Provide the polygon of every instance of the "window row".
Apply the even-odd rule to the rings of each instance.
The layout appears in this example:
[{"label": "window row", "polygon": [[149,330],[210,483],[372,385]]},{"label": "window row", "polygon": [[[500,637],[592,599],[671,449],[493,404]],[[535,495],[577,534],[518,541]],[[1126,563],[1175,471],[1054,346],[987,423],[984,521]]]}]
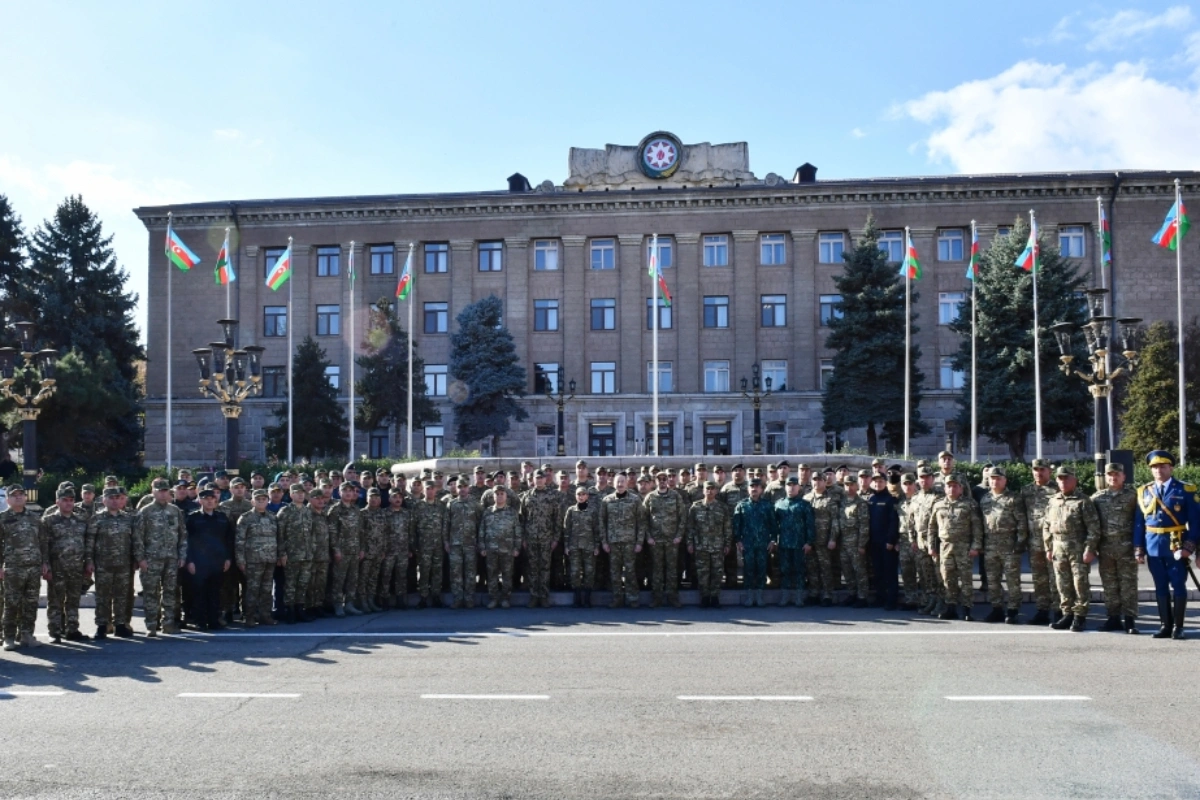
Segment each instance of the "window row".
[{"label": "window row", "polygon": [[[962,370],[955,369],[953,357],[939,357],[939,368],[938,389],[962,389],[965,385],[965,376]],[[828,381],[834,371],[833,358],[822,358],[820,362],[819,388],[823,392],[827,387]]]},{"label": "window row", "polygon": [[[628,452],[641,453],[653,451],[663,456],[675,456],[675,421],[659,421],[657,434],[652,429],[652,423],[646,422],[642,431],[638,432],[632,425],[626,426],[624,432]],[[699,453],[705,456],[729,456],[733,454],[733,422],[729,419],[704,419],[700,431]],[[617,455],[617,437],[622,433],[616,420],[597,420],[588,423],[586,447],[587,455],[596,457]],[[787,426],[785,422],[768,421],[764,426],[764,451],[770,455],[780,455],[788,452],[787,439]],[[555,432],[553,426],[538,426],[537,454],[553,455],[554,451]]]},{"label": "window row", "polygon": [[[584,387],[590,387],[590,394],[615,394],[619,392],[616,361],[594,361],[589,363],[589,380]],[[703,391],[710,393],[730,392],[730,362],[726,360],[704,361]],[[536,394],[558,394],[559,382],[562,378],[561,365],[556,362],[539,362],[534,365],[533,390]],[[763,388],[769,386],[772,391],[786,391],[787,387],[787,360],[765,360],[760,363],[760,373]],[[660,360],[658,364],[658,392],[670,393],[675,391],[673,376],[673,362]],[[648,361],[646,367],[644,392],[650,393],[655,390],[655,375],[653,361]]]}]

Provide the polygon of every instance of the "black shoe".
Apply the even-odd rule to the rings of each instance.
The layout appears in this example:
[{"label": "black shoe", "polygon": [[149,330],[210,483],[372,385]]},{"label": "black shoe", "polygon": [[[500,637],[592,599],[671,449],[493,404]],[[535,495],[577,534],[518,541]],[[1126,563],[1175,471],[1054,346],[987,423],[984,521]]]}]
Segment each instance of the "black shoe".
[{"label": "black shoe", "polygon": [[1107,632],[1122,631],[1124,628],[1120,616],[1109,614],[1105,623],[1101,626],[1100,631]]},{"label": "black shoe", "polygon": [[1005,614],[1003,609],[999,606],[993,606],[991,612],[984,618],[984,622],[991,623],[997,623],[1005,620]]},{"label": "black shoe", "polygon": [[1140,632],[1136,626],[1136,618],[1133,616],[1125,616],[1124,620],[1125,626],[1125,633],[1139,636]]},{"label": "black shoe", "polygon": [[1052,624],[1060,622],[1064,617],[1064,613],[1060,610],[1054,610],[1053,615],[1053,620]]},{"label": "black shoe", "polygon": [[858,601],[857,595],[851,594],[842,602],[843,606],[849,607],[853,607]]},{"label": "black shoe", "polygon": [[710,598],[701,595],[700,600],[700,608],[708,608],[710,604]]},{"label": "black shoe", "polygon": [[90,638],[78,630],[71,630],[64,637],[69,641],[75,642],[86,641]]},{"label": "black shoe", "polygon": [[1187,601],[1186,596],[1176,596],[1174,600],[1174,631],[1171,638],[1181,640],[1185,638],[1183,632]]},{"label": "black shoe", "polygon": [[825,598],[820,601],[821,607],[832,607],[833,603],[831,598]]},{"label": "black shoe", "polygon": [[964,605],[962,608],[962,619],[965,621],[974,621],[974,618],[972,614],[972,607],[968,605]]},{"label": "black shoe", "polygon": [[714,609],[719,609],[722,607],[721,602],[719,596],[712,596],[710,603],[710,607]]},{"label": "black shoe", "polygon": [[97,627],[97,631],[94,637],[96,641],[105,640],[108,638],[107,627],[106,625],[101,625]]},{"label": "black shoe", "polygon": [[897,604],[889,602],[883,606],[885,611],[896,611],[898,608]]},{"label": "black shoe", "polygon": [[1047,610],[1043,610],[1039,609],[1027,624],[1032,625],[1040,625],[1044,626],[1050,624],[1049,611]]},{"label": "black shoe", "polygon": [[1075,616],[1069,629],[1073,632],[1082,632],[1085,627],[1086,617],[1079,616]]},{"label": "black shoe", "polygon": [[904,603],[900,608],[905,611],[911,612],[919,610],[921,606],[916,603]]},{"label": "black shoe", "polygon": [[868,607],[869,605],[867,601],[862,599],[857,599],[852,605],[853,608],[858,609],[863,609]]},{"label": "black shoe", "polygon": [[62,640],[62,636],[57,634],[51,637],[51,642],[55,644],[61,644]]},{"label": "black shoe", "polygon": [[592,599],[592,590],[584,590],[583,595],[584,606],[587,608],[593,608]]},{"label": "black shoe", "polygon": [[945,610],[937,616],[940,620],[954,620],[958,619],[958,614],[956,608],[953,606],[947,606]]},{"label": "black shoe", "polygon": [[1169,598],[1159,598],[1157,602],[1160,620],[1160,630],[1154,634],[1152,638],[1159,639],[1171,638],[1174,627],[1174,622]]},{"label": "black shoe", "polygon": [[234,616],[233,611],[227,611],[224,616],[224,620],[227,625],[232,624]]},{"label": "black shoe", "polygon": [[1065,630],[1071,627],[1074,621],[1075,614],[1066,614],[1062,616],[1049,626],[1056,630]]},{"label": "black shoe", "polygon": [[1006,624],[1014,625],[1018,624],[1018,616],[1019,612],[1016,610],[1008,610],[1005,615],[1005,620],[1004,620]]},{"label": "black shoe", "polygon": [[115,636],[121,638],[134,638],[134,633],[131,627],[127,625],[121,624],[115,626]]}]

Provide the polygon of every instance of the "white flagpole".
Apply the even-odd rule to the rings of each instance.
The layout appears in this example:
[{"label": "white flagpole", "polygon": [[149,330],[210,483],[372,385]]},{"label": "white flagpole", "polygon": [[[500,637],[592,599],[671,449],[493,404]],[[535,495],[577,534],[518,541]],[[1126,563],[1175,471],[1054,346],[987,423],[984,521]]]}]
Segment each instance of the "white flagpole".
[{"label": "white flagpole", "polygon": [[1037,280],[1039,245],[1037,236],[1035,212],[1031,209],[1030,213],[1031,227],[1031,236],[1033,240],[1032,266],[1033,286],[1034,358],[1035,386],[1035,452],[1037,458],[1041,458],[1043,447],[1040,372],[1040,334],[1038,314],[1038,303]]},{"label": "white flagpole", "polygon": [[910,228],[906,225],[905,230],[904,254],[905,272],[905,330],[904,375],[904,435],[903,450],[904,458],[908,460],[910,453],[910,430],[911,396],[910,392],[911,372],[911,277],[908,264],[910,241]]},{"label": "white flagpole", "polygon": [[[232,306],[231,299],[231,289],[232,281],[225,280],[226,308],[226,318],[231,320],[232,316],[231,308]],[[232,266],[232,261],[229,237],[230,233],[230,227],[225,228],[225,254],[227,262],[227,272]]]},{"label": "white flagpole", "polygon": [[[172,470],[173,430],[172,417],[173,373],[172,369],[173,353],[173,312],[172,291],[173,265],[168,255],[166,265],[168,270],[167,345],[166,364],[167,368],[166,405],[166,465],[169,478]],[[168,212],[168,245],[171,232],[172,212]]]},{"label": "white flagpole", "polygon": [[350,241],[349,258],[350,291],[349,296],[349,394],[349,460],[353,461],[355,457],[355,410],[354,406],[355,398],[355,338],[354,253],[355,241]]},{"label": "white flagpole", "polygon": [[1184,336],[1182,257],[1182,232],[1179,227],[1182,203],[1180,178],[1174,181],[1175,189],[1177,279],[1177,329],[1178,351],[1178,403],[1180,447],[1179,452],[1179,466],[1185,466],[1187,455],[1187,433]]},{"label": "white flagpole", "polygon": [[[288,362],[287,366],[288,382],[287,422],[288,428],[287,451],[287,460],[289,465],[294,464],[293,409],[293,401],[294,397],[293,384],[294,326],[293,286],[295,282],[293,265],[289,265],[289,271],[293,273],[288,280],[289,292],[287,318],[288,336]],[[290,260],[295,258],[292,249],[293,238],[289,236],[287,253]]]},{"label": "white flagpole", "polygon": [[413,431],[413,361],[414,357],[413,348],[414,344],[413,340],[414,334],[413,328],[415,295],[412,287],[414,283],[413,268],[411,261],[415,246],[415,242],[410,242],[406,265],[409,270],[408,325],[408,376],[407,399],[407,458],[412,459]]},{"label": "white flagpole", "polygon": [[[971,438],[970,457],[972,463],[977,463],[977,351],[977,300],[976,285],[979,277],[976,267],[972,264],[972,291],[971,324],[972,335],[971,348]],[[971,221],[973,247],[976,241],[977,233],[976,220]]]},{"label": "white flagpole", "polygon": [[651,253],[651,260],[654,266],[654,274],[652,278],[651,297],[652,327],[652,373],[653,377],[652,386],[652,422],[653,454],[656,459],[659,455],[659,385],[658,331],[659,326],[658,255],[657,233],[652,236]]},{"label": "white flagpole", "polygon": [[[1097,227],[1100,283],[1101,288],[1108,288],[1107,266],[1104,260],[1104,228],[1103,205],[1102,197],[1097,195],[1098,223]],[[1115,431],[1112,392],[1105,399],[1106,413],[1108,425],[1110,447],[1115,447]],[[1111,353],[1106,350],[1105,359],[1105,366],[1106,374],[1111,374]],[[1104,295],[1104,315],[1112,314],[1110,310],[1110,295]],[[1111,260],[1111,248],[1108,256]],[[1111,305],[1115,308],[1115,302]]]}]

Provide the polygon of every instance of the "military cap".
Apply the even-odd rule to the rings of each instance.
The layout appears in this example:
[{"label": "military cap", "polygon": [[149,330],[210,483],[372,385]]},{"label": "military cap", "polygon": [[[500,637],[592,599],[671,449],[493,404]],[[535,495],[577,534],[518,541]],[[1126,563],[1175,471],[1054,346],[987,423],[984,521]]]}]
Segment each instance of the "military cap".
[{"label": "military cap", "polygon": [[957,484],[961,484],[962,482],[959,475],[956,473],[951,473],[944,478],[944,483],[948,484],[953,483]]},{"label": "military cap", "polygon": [[480,474],[485,472],[484,466],[480,465],[475,465],[473,472],[476,474]]},{"label": "military cap", "polygon": [[601,466],[596,471],[597,476],[606,476],[609,474],[609,470],[605,467]]},{"label": "military cap", "polygon": [[705,481],[703,485],[705,489],[717,489],[718,487],[715,481],[707,480],[709,481]]},{"label": "military cap", "polygon": [[[215,498],[217,495],[213,489],[209,488],[204,488],[198,492],[198,497],[203,498]],[[105,490],[105,496],[109,496],[108,494],[108,490]],[[115,490],[114,495],[115,497]]]},{"label": "military cap", "polygon": [[461,487],[465,487],[469,486],[469,481],[465,477],[461,476],[456,480],[456,486]]},{"label": "military cap", "polygon": [[529,466],[533,466],[532,462],[531,462],[527,460],[523,460],[521,463],[521,467]]},{"label": "military cap", "polygon": [[906,472],[901,477],[901,483],[906,484],[917,483],[917,475],[912,472]]},{"label": "military cap", "polygon": [[752,487],[756,486],[761,487],[765,486],[764,481],[760,478],[757,477],[750,480],[749,485]]},{"label": "military cap", "polygon": [[339,478],[343,478],[342,472],[338,470],[330,470],[328,476],[331,478],[335,477]]},{"label": "military cap", "polygon": [[298,492],[302,493],[306,493],[308,491],[303,483],[295,483],[290,486],[288,490],[289,494],[294,494]]},{"label": "military cap", "polygon": [[858,477],[862,478],[863,477],[867,477],[871,475],[871,470],[867,469],[860,469],[857,473]]},{"label": "military cap", "polygon": [[379,489],[375,487],[370,487],[366,493],[368,497],[373,496],[380,496],[381,494]]},{"label": "military cap", "polygon": [[[215,478],[223,478],[228,477],[228,471],[221,469],[223,470],[217,470],[214,475]],[[109,480],[108,476],[105,481]]]},{"label": "military cap", "polygon": [[577,467],[585,467],[587,466],[587,462],[582,459],[578,459],[575,465]]},{"label": "military cap", "polygon": [[720,471],[722,472],[727,471],[725,466],[721,464],[715,464],[712,468],[713,471]]},{"label": "military cap", "polygon": [[857,484],[858,480],[856,476],[853,473],[845,475],[841,482],[844,484]]},{"label": "military cap", "polygon": [[638,476],[637,481],[638,483],[649,482],[653,481],[649,474],[642,473]]},{"label": "military cap", "polygon": [[506,476],[505,470],[498,470],[491,476],[494,478],[502,478]]},{"label": "military cap", "polygon": [[437,478],[441,478],[445,477],[443,472],[439,470],[440,471],[434,471],[433,476],[433,477]]},{"label": "military cap", "polygon": [[694,466],[694,470],[698,471],[701,470],[707,470],[708,466],[703,462],[697,462]]},{"label": "military cap", "polygon": [[81,486],[81,492],[92,492],[93,494],[96,492],[96,488],[94,484],[86,483]]},{"label": "military cap", "polygon": [[786,460],[782,460],[775,466],[779,467],[783,467],[786,466],[790,468],[791,467],[790,463]]},{"label": "military cap", "polygon": [[118,485],[116,488],[120,496],[124,496],[127,495],[127,488],[121,485]]},{"label": "military cap", "polygon": [[[102,495],[104,498],[115,497],[119,496],[120,493],[116,487],[106,487],[103,491]],[[13,493],[10,487],[9,492],[10,496]]]},{"label": "military cap", "polygon": [[407,477],[405,473],[400,471],[393,471],[393,480],[398,482],[403,481],[407,482]]},{"label": "military cap", "polygon": [[575,492],[576,496],[581,493],[587,495],[588,493],[588,489],[585,485],[581,485],[576,487]]},{"label": "military cap", "polygon": [[161,490],[166,490],[170,488],[170,485],[166,479],[159,478],[152,481],[151,488],[156,491]]},{"label": "military cap", "polygon": [[746,469],[742,463],[737,463],[732,466],[732,470],[735,471],[742,470]]},{"label": "military cap", "polygon": [[955,458],[952,452],[948,450],[943,450],[938,453],[937,457],[939,460],[944,457]]},{"label": "military cap", "polygon": [[347,472],[358,472],[357,468],[354,462],[350,461],[344,466],[342,470],[343,474]]},{"label": "military cap", "polygon": [[1105,469],[1105,473],[1119,473],[1124,474],[1124,468],[1122,464],[1118,463],[1108,463]]},{"label": "military cap", "polygon": [[1073,468],[1067,465],[1060,465],[1056,471],[1056,477],[1075,477],[1076,474]]},{"label": "military cap", "polygon": [[119,482],[118,476],[113,475],[108,475],[103,479],[106,484],[110,483],[115,484]]},{"label": "military cap", "polygon": [[317,499],[322,499],[326,496],[324,490],[320,487],[314,487],[308,494],[310,500]]},{"label": "military cap", "polygon": [[1039,458],[1034,458],[1031,463],[1031,467],[1035,469],[1042,468],[1050,468],[1051,464],[1047,459]]},{"label": "military cap", "polygon": [[265,475],[260,471],[255,470],[251,472],[250,477],[252,478],[256,477],[260,477],[265,479]]},{"label": "military cap", "polygon": [[869,481],[880,480],[887,480],[889,476],[881,473],[873,473],[868,476]]},{"label": "military cap", "polygon": [[922,477],[933,476],[934,474],[933,470],[927,466],[920,466],[917,470],[917,476]]},{"label": "military cap", "polygon": [[68,498],[72,499],[76,498],[73,489],[67,488],[63,488],[56,491],[56,499],[64,499]]},{"label": "military cap", "polygon": [[508,476],[511,478],[515,478],[519,479],[520,475],[519,471],[513,470],[508,472]]},{"label": "military cap", "polygon": [[246,485],[246,481],[240,477],[236,477],[230,481],[230,486],[242,485]]},{"label": "military cap", "polygon": [[64,480],[58,484],[57,488],[62,489],[60,488],[69,487],[74,488],[73,482],[69,480]]},{"label": "military cap", "polygon": [[789,476],[786,481],[786,484],[791,485],[798,485],[800,482],[798,476]]},{"label": "military cap", "polygon": [[560,470],[555,474],[559,478],[565,478],[570,477],[566,470]]},{"label": "military cap", "polygon": [[1148,453],[1146,457],[1146,461],[1149,466],[1153,466],[1162,464],[1166,464],[1174,466],[1175,462],[1170,453],[1164,450],[1153,450]]},{"label": "military cap", "polygon": [[871,463],[872,466],[881,466],[885,464],[885,461],[881,458],[874,458]]},{"label": "military cap", "polygon": [[433,476],[433,469],[430,467],[426,467],[420,472],[424,478],[428,478]]},{"label": "military cap", "polygon": [[770,462],[766,465],[769,470],[775,470],[778,468],[778,464],[775,462]]},{"label": "military cap", "polygon": [[262,498],[268,498],[269,496],[268,492],[264,489],[254,489],[251,496],[255,499]]},{"label": "military cap", "polygon": [[921,459],[916,462],[916,466],[919,467],[929,466],[929,461],[926,459]]},{"label": "military cap", "polygon": [[894,472],[900,473],[904,472],[902,464],[893,464],[887,468],[887,472]]},{"label": "military cap", "polygon": [[818,470],[813,473],[812,478],[813,480],[828,481],[827,477],[826,472]]},{"label": "military cap", "polygon": [[187,484],[188,488],[197,488],[197,483],[194,481],[189,481]]},{"label": "military cap", "polygon": [[278,482],[273,482],[266,487],[269,492],[278,491],[282,491],[282,487]]},{"label": "military cap", "polygon": [[376,476],[385,476],[390,475],[390,471],[380,466],[375,472]]},{"label": "military cap", "polygon": [[666,479],[671,475],[667,470],[659,469],[655,474],[655,478],[659,478]]},{"label": "military cap", "polygon": [[988,476],[993,477],[1007,477],[1005,469],[1002,466],[996,465],[989,468]]},{"label": "military cap", "polygon": [[538,469],[533,472],[535,478],[545,478],[546,474],[544,470]]}]

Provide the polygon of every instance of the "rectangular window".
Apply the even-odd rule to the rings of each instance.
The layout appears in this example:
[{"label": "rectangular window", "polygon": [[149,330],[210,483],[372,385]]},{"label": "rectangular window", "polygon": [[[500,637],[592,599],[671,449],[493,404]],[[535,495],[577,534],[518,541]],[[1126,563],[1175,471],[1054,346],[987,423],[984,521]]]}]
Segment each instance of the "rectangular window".
[{"label": "rectangular window", "polygon": [[842,296],[831,294],[830,295],[819,295],[819,320],[820,326],[828,326],[833,319],[841,319],[843,315],[843,311],[841,306]]},{"label": "rectangular window", "polygon": [[724,235],[705,235],[703,246],[703,266],[708,267],[728,266],[728,237]]},{"label": "rectangular window", "polygon": [[1074,258],[1084,258],[1086,254],[1085,241],[1085,227],[1080,225],[1072,225],[1059,228],[1059,242],[1060,252],[1063,257]]},{"label": "rectangular window", "polygon": [[819,234],[819,262],[829,264],[842,263],[845,246],[845,235],[839,232],[835,233],[828,232]]},{"label": "rectangular window", "polygon": [[1011,234],[1012,226],[1002,225],[997,227],[997,237],[1003,237],[1007,236]]},{"label": "rectangular window", "polygon": [[478,248],[479,271],[484,272],[497,272],[502,270],[503,241],[484,241],[479,243]]},{"label": "rectangular window", "polygon": [[615,269],[615,247],[613,239],[594,239],[591,243],[591,269],[596,270],[608,270]]},{"label": "rectangular window", "polygon": [[448,302],[425,302],[424,307],[424,333],[448,333]]},{"label": "rectangular window", "polygon": [[262,396],[269,398],[285,397],[287,390],[287,375],[285,366],[264,366],[261,371],[262,383]]},{"label": "rectangular window", "polygon": [[557,331],[559,327],[559,301],[555,299],[534,300],[534,331]]},{"label": "rectangular window", "polygon": [[340,305],[317,305],[316,310],[316,334],[320,336],[335,336],[340,335]]},{"label": "rectangular window", "polygon": [[962,229],[943,229],[938,232],[937,245],[939,261],[963,261],[963,251],[964,235]]},{"label": "rectangular window", "polygon": [[536,425],[536,453],[539,458],[543,458],[556,455],[557,451],[556,441],[557,439],[556,425]]},{"label": "rectangular window", "polygon": [[424,261],[425,265],[424,270],[427,273],[446,273],[448,270],[449,244],[441,241],[441,243],[426,243],[424,246]]},{"label": "rectangular window", "polygon": [[942,357],[940,360],[940,388],[947,389],[960,389],[964,387],[964,372],[960,370],[955,370],[953,366],[953,357]]},{"label": "rectangular window", "polygon": [[395,249],[393,245],[372,245],[369,250],[370,258],[370,274],[375,275],[389,275],[394,274],[394,255]]},{"label": "rectangular window", "polygon": [[448,366],[443,364],[424,364],[424,377],[426,389],[426,395],[430,397],[442,397],[447,395],[448,383]]},{"label": "rectangular window", "polygon": [[939,294],[939,325],[948,325],[959,319],[959,313],[960,305],[965,299],[965,292],[943,292]]},{"label": "rectangular window", "polygon": [[786,244],[784,234],[762,234],[760,238],[760,265],[783,265],[786,261]]},{"label": "rectangular window", "polygon": [[589,423],[589,456],[612,456],[616,454],[616,425],[610,421],[606,423]]},{"label": "rectangular window", "polygon": [[424,453],[427,458],[441,458],[444,452],[444,426],[426,426],[424,429]]},{"label": "rectangular window", "polygon": [[615,312],[616,300],[611,298],[591,299],[591,330],[615,330]]},{"label": "rectangular window", "polygon": [[885,255],[890,263],[899,263],[903,258],[903,231],[898,230],[882,231],[879,238],[879,245],[880,249]]},{"label": "rectangular window", "polygon": [[[661,236],[658,239],[658,246],[659,266],[664,269],[673,267],[673,239]],[[651,248],[649,242],[647,245],[647,265],[649,264],[649,260]]]},{"label": "rectangular window", "polygon": [[703,300],[704,305],[703,324],[705,328],[729,328],[729,296],[705,296]]},{"label": "rectangular window", "polygon": [[555,271],[559,269],[559,257],[558,242],[554,240],[537,240],[535,243],[535,263],[534,268],[538,271]]},{"label": "rectangular window", "polygon": [[557,394],[559,390],[559,363],[554,362],[535,363],[534,378],[534,392],[540,394]]},{"label": "rectangular window", "polygon": [[591,380],[591,390],[593,394],[612,394],[616,392],[615,380],[616,370],[615,362],[591,362],[590,368]]},{"label": "rectangular window", "polygon": [[369,457],[373,459],[384,458],[389,457],[389,429],[385,427],[372,430],[369,435]]},{"label": "rectangular window", "polygon": [[264,279],[269,276],[281,256],[285,253],[286,248],[279,247],[275,248],[264,248]]},{"label": "rectangular window", "polygon": [[264,337],[282,337],[287,335],[287,306],[264,306]]},{"label": "rectangular window", "polygon": [[[763,380],[763,386],[773,391],[785,391],[787,388],[787,360],[763,360],[761,363],[761,373]],[[766,383],[769,379],[770,383]]]},{"label": "rectangular window", "polygon": [[833,359],[820,359],[820,390],[825,391],[828,387],[828,380],[832,377],[834,370],[834,364]]},{"label": "rectangular window", "polygon": [[703,442],[703,453],[707,456],[727,456],[732,454],[731,441],[731,423],[726,421],[705,420],[702,428]]},{"label": "rectangular window", "polygon": [[340,247],[336,246],[325,246],[317,248],[317,277],[337,277],[340,273]]},{"label": "rectangular window", "polygon": [[787,453],[787,446],[786,423],[782,422],[768,422],[766,425],[766,441],[765,446],[767,455],[781,455]]},{"label": "rectangular window", "polygon": [[786,327],[786,295],[761,295],[761,327]]},{"label": "rectangular window", "polygon": [[[660,360],[658,364],[659,369],[658,372],[659,377],[658,390],[661,393],[668,393],[673,391],[673,362]],[[654,390],[654,377],[653,360],[647,363],[647,391],[652,393]]]},{"label": "rectangular window", "polygon": [[717,361],[704,361],[704,392],[728,392],[730,371],[729,361],[725,360]]},{"label": "rectangular window", "polygon": [[[672,306],[665,303],[660,297],[657,301],[659,315],[658,326],[660,330],[667,330],[672,328],[673,320]],[[646,303],[647,311],[646,320],[647,330],[651,330],[654,324],[653,313],[655,302],[655,298],[648,298]]]},{"label": "rectangular window", "polygon": [[335,390],[340,390],[340,366],[334,365],[325,367],[325,376],[331,387]]}]

